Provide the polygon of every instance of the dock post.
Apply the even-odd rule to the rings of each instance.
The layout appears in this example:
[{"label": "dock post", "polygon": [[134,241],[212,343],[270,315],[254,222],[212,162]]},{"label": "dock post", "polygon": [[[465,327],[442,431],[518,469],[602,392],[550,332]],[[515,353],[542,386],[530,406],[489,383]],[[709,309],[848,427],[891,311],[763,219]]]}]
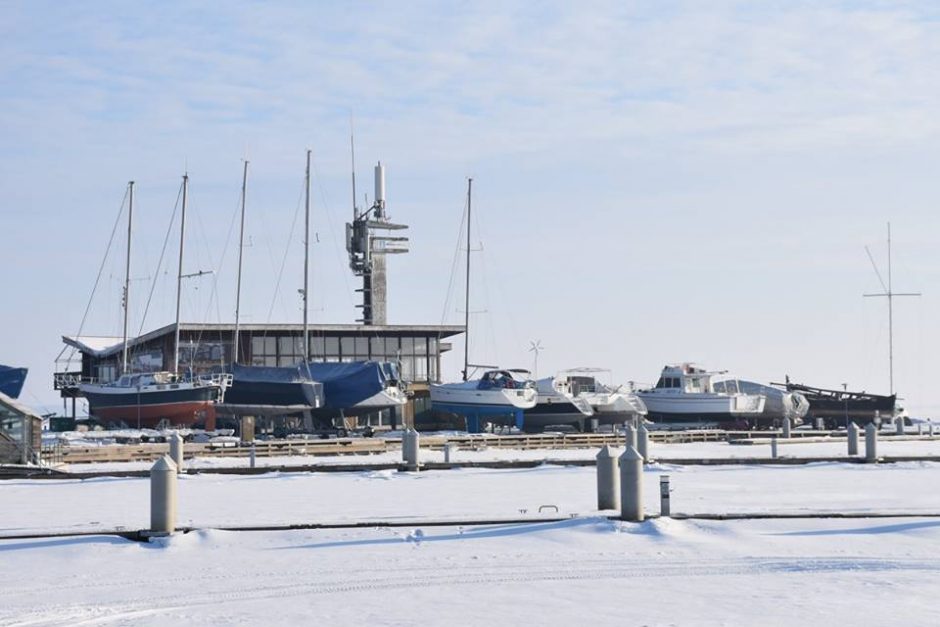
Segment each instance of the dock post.
[{"label": "dock post", "polygon": [[878,431],[873,423],[869,423],[865,429],[865,436],[866,458],[866,462],[877,462],[877,443]]},{"label": "dock post", "polygon": [[917,427],[918,431],[918,435],[923,435],[924,431],[924,427],[923,423],[918,423]]},{"label": "dock post", "polygon": [[859,436],[859,429],[856,423],[854,421],[849,424],[847,431],[847,438],[848,456],[858,456]]},{"label": "dock post", "polygon": [[904,421],[902,416],[897,416],[895,419],[896,435],[905,435],[905,430]]},{"label": "dock post", "polygon": [[255,420],[254,416],[246,416],[241,416],[240,423],[240,441],[243,443],[247,443],[254,442],[255,438]]},{"label": "dock post", "polygon": [[596,458],[597,500],[598,510],[615,510],[620,508],[620,486],[617,456],[608,444],[599,451]]},{"label": "dock post", "polygon": [[660,475],[660,512],[662,517],[671,517],[671,502],[670,475]]},{"label": "dock post", "polygon": [[184,444],[183,439],[178,432],[174,432],[169,438],[169,454],[176,467],[177,472],[183,472],[183,458]]},{"label": "dock post", "polygon": [[784,417],[782,425],[782,437],[788,440],[791,436],[791,426],[789,417]]},{"label": "dock post", "polygon": [[452,457],[457,445],[451,443],[447,443],[444,447],[444,463],[452,463]]},{"label": "dock post", "polygon": [[250,447],[249,452],[249,456],[250,468],[255,468],[256,464],[256,447],[254,441],[252,441]]},{"label": "dock post", "polygon": [[771,439],[771,455],[772,459],[777,459],[778,455],[778,439],[775,435]]},{"label": "dock post", "polygon": [[168,534],[175,531],[177,503],[177,468],[170,457],[165,456],[156,461],[150,472],[151,512],[151,533]]},{"label": "dock post", "polygon": [[932,438],[934,434],[934,427],[932,421],[932,419],[928,419],[928,436]]},{"label": "dock post", "polygon": [[420,438],[418,432],[411,428],[407,428],[404,432],[402,438],[402,449],[403,463],[408,470],[415,471],[419,470],[419,442]]},{"label": "dock post", "polygon": [[625,428],[625,448],[628,449],[632,447],[636,448],[638,444],[637,437],[637,432],[635,427],[631,424],[627,424]]},{"label": "dock post", "polygon": [[643,457],[644,463],[648,463],[650,459],[649,452],[649,432],[645,425],[641,423],[637,431],[637,449],[641,456]]},{"label": "dock post", "polygon": [[621,520],[640,522],[644,521],[644,513],[642,496],[643,459],[634,447],[628,446],[623,454],[619,457],[620,473]]}]

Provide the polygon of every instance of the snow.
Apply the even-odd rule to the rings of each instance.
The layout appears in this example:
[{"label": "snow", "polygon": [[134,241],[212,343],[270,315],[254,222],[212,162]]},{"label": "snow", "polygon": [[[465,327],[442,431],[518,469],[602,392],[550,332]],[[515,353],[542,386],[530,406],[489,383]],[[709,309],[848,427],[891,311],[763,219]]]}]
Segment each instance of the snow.
[{"label": "snow", "polygon": [[[862,518],[753,519],[729,521],[657,519],[638,524],[610,520],[596,510],[594,468],[546,465],[525,469],[468,468],[415,473],[383,470],[337,473],[270,473],[259,475],[182,475],[179,480],[179,525],[199,528],[145,544],[105,535],[0,541],[0,580],[5,581],[0,625],[326,624],[335,625],[458,624],[462,625],[681,624],[711,625],[938,624],[940,611],[933,594],[940,581],[940,463],[857,464],[828,462],[802,465],[649,465],[643,479],[647,512],[657,513],[659,476],[671,475],[673,512],[688,514],[856,514]],[[149,521],[148,479],[107,477],[85,480],[0,480],[0,535],[147,528]],[[366,521],[396,523],[404,526],[256,532],[218,530],[227,527]],[[676,458],[759,451],[762,446],[655,445],[656,455]],[[593,455],[596,451],[508,451],[491,449],[457,455]],[[829,444],[788,444],[782,452],[813,456]],[[939,444],[921,441],[892,443],[936,455]],[[464,521],[526,519],[526,524],[469,525]],[[893,513],[910,515],[896,518],[868,517]]]}]

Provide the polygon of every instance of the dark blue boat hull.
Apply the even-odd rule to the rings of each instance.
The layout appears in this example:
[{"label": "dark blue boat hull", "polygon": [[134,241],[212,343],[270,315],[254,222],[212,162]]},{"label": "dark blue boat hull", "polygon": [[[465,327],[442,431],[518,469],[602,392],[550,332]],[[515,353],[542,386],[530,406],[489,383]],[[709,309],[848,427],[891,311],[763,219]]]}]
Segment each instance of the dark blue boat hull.
[{"label": "dark blue boat hull", "polygon": [[12,398],[18,398],[22,390],[28,371],[26,368],[16,368],[0,365],[0,392]]}]

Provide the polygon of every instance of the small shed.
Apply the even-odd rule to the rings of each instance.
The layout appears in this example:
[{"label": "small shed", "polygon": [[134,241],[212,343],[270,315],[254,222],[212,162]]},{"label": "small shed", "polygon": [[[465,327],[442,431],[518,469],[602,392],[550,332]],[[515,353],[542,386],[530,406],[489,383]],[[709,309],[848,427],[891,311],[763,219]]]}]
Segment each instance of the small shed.
[{"label": "small shed", "polygon": [[0,392],[0,463],[11,464],[19,464],[38,463],[41,449],[41,439],[43,419],[34,411]]}]

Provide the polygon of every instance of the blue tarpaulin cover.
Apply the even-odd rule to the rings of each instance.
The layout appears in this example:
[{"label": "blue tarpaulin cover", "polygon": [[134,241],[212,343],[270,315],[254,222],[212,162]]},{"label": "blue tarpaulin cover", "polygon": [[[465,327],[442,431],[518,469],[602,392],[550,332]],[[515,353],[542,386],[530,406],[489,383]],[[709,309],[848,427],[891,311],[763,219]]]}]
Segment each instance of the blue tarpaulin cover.
[{"label": "blue tarpaulin cover", "polygon": [[12,398],[17,398],[21,391],[25,381],[28,370],[25,368],[16,368],[0,365],[0,392]]},{"label": "blue tarpaulin cover", "polygon": [[318,379],[314,377],[308,377],[304,365],[300,364],[284,367],[249,366],[233,364],[232,373],[235,379],[241,381],[280,383],[295,383]]},{"label": "blue tarpaulin cover", "polygon": [[360,361],[343,363],[333,362],[309,362],[309,371],[312,379],[323,383],[326,407],[334,409],[348,408],[384,390],[386,382],[399,379],[397,366],[392,362]]}]

